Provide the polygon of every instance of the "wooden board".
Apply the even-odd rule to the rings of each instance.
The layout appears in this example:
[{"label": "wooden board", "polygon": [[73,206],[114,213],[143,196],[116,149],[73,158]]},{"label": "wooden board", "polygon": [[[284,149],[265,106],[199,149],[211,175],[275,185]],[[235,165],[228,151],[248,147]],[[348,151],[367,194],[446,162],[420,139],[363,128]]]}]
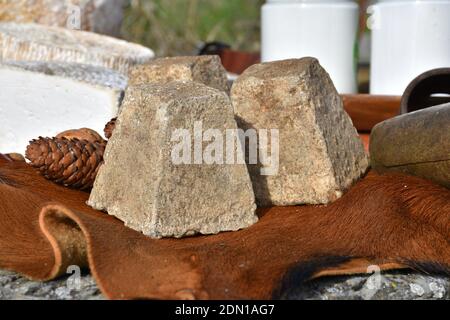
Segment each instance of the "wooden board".
[{"label": "wooden board", "polygon": [[344,108],[352,119],[354,124],[358,131],[363,132],[368,132],[378,123],[396,116],[400,114],[400,110],[401,96],[387,96],[363,94],[341,95],[344,103]]}]

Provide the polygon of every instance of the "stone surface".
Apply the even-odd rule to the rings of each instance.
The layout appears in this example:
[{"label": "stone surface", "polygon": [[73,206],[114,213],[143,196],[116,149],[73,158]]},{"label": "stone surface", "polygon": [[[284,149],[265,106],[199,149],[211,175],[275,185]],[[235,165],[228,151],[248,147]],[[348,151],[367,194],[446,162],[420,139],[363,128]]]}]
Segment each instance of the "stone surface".
[{"label": "stone surface", "polygon": [[323,278],[313,281],[306,286],[298,287],[293,286],[292,290],[285,292],[282,299],[301,300],[309,299],[314,300],[450,300],[450,278],[441,276],[433,276],[414,273],[397,272],[381,273],[379,280],[371,276],[364,275],[360,276]]},{"label": "stone surface", "polygon": [[414,175],[431,180],[450,189],[450,103],[448,103],[401,115],[379,123],[373,128],[370,138],[370,145],[371,165],[374,170],[381,173],[389,171],[396,171]]},{"label": "stone surface", "polygon": [[[374,289],[373,280],[369,276],[335,277],[319,279],[312,282],[306,287],[293,284],[292,289],[283,294],[283,299],[340,300],[347,300],[351,299],[358,300],[364,299],[379,300],[450,300],[450,278],[435,276],[430,276],[413,273],[400,273],[392,272],[382,274],[379,290]],[[0,300],[26,299],[41,300],[93,300],[104,299],[91,275],[87,273],[81,275],[78,287],[73,286],[73,276],[62,278],[54,281],[44,282],[36,282],[28,280],[14,273],[0,270]]]},{"label": "stone surface", "polygon": [[0,21],[23,23],[37,23],[52,26],[72,28],[114,36],[119,36],[123,17],[123,10],[128,0],[2,0],[0,3]]},{"label": "stone surface", "polygon": [[301,58],[254,65],[248,69],[234,82],[231,92],[231,96],[238,124],[243,129],[279,129],[279,171],[274,175],[261,175],[261,163],[249,165],[249,169],[258,205],[326,204],[337,199],[368,169],[368,157],[349,116],[344,111],[342,101],[327,73],[314,58]]},{"label": "stone surface", "polygon": [[[192,235],[197,233],[212,234],[229,230],[236,230],[250,226],[258,220],[255,214],[256,205],[249,175],[245,164],[220,164],[220,159],[212,159],[201,157],[208,154],[210,143],[201,142],[203,132],[209,129],[216,130],[210,141],[215,141],[223,148],[226,129],[237,129],[231,104],[227,95],[220,91],[195,82],[172,82],[165,85],[142,85],[129,87],[112,136],[105,151],[105,163],[100,169],[88,202],[93,208],[106,211],[124,221],[127,226],[153,237],[179,237]],[[178,129],[185,129],[186,140],[181,140],[176,135]],[[184,163],[174,160],[173,156],[185,155]],[[181,152],[178,148],[186,145],[187,150]],[[204,153],[194,149],[203,146]],[[216,152],[219,157],[224,157],[223,152]],[[193,127],[202,125],[203,131]],[[195,141],[201,141],[194,147]],[[187,142],[182,145],[180,141]]]},{"label": "stone surface", "polygon": [[106,68],[72,63],[12,61],[0,65],[0,152],[5,153],[15,152],[24,153],[29,141],[40,136],[52,137],[65,130],[88,127],[98,132],[102,132],[106,122],[117,115],[127,84],[126,76]]},{"label": "stone surface", "polygon": [[82,273],[79,278],[74,275],[63,277],[57,280],[46,282],[38,282],[29,280],[12,272],[0,270],[0,300],[103,300],[104,298],[97,286],[95,281],[89,273]]},{"label": "stone surface", "polygon": [[129,75],[131,85],[151,83],[167,83],[171,81],[195,81],[228,93],[228,83],[226,71],[222,65],[219,56],[186,56],[184,57],[173,57],[156,59],[146,64],[136,66],[131,69]]},{"label": "stone surface", "polygon": [[127,75],[129,68],[133,65],[147,62],[154,57],[154,53],[149,49],[142,46],[113,38],[89,32],[65,29],[66,28],[50,27],[31,23],[27,24],[7,23],[0,23],[0,61],[54,61],[78,63],[111,68]]}]

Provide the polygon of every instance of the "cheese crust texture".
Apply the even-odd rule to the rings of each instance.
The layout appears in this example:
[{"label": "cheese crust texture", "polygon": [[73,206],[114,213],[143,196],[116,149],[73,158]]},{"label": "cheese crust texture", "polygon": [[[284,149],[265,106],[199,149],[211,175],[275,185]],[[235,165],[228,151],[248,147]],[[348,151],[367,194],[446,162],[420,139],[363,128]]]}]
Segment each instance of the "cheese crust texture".
[{"label": "cheese crust texture", "polygon": [[0,23],[0,61],[54,61],[86,64],[105,67],[113,69],[122,73],[127,74],[129,68],[134,65],[149,62],[154,56],[153,51],[143,46],[114,38],[89,32],[68,29],[57,27],[52,27],[30,23],[28,24],[6,23]]}]

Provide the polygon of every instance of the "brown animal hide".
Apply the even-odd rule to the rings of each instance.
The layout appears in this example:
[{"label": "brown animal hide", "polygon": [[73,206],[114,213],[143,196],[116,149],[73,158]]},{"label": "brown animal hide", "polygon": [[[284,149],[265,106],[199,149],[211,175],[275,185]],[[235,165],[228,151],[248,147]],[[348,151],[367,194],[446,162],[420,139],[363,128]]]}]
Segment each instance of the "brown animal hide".
[{"label": "brown animal hide", "polygon": [[49,280],[64,274],[69,265],[89,266],[101,290],[108,298],[117,299],[155,298],[160,299],[235,299],[239,298],[254,299],[277,298],[285,290],[319,276],[365,273],[369,265],[376,264],[383,269],[410,267],[425,272],[450,273],[450,190],[416,177],[394,174],[379,176],[371,172],[339,200],[327,206],[278,207],[259,209],[260,221],[248,229],[209,236],[199,236],[181,239],[151,239],[126,227],[119,220],[90,208],[85,203],[88,193],[65,188],[47,181],[25,163],[0,155],[0,267],[16,271],[32,279]]}]

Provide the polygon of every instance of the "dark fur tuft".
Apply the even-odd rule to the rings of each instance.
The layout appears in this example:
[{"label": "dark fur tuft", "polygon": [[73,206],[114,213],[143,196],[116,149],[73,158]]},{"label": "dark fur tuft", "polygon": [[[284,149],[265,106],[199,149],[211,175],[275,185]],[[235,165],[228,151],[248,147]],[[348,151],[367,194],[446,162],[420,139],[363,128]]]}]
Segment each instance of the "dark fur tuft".
[{"label": "dark fur tuft", "polygon": [[351,260],[351,257],[339,256],[322,256],[308,261],[299,263],[286,272],[278,288],[274,290],[272,294],[272,298],[276,300],[281,299],[288,292],[293,289],[302,285],[310,280],[314,274],[321,270],[332,268],[338,266]]},{"label": "dark fur tuft", "polygon": [[435,262],[420,262],[409,260],[404,263],[412,269],[419,272],[432,275],[450,276],[450,266],[448,266]]}]

